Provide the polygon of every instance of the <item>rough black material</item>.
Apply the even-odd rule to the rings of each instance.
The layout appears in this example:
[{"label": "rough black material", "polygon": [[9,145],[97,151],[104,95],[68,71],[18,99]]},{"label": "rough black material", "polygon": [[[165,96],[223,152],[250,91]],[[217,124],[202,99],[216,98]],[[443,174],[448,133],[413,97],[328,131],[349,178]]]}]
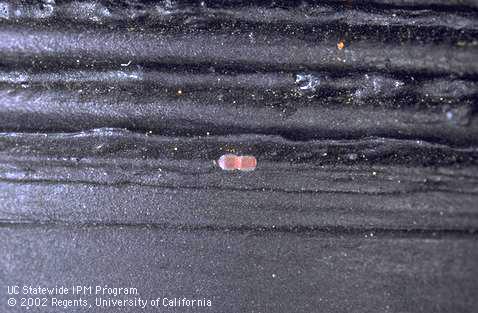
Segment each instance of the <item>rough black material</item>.
[{"label": "rough black material", "polygon": [[[84,284],[137,287],[142,298],[171,297],[208,297],[214,300],[212,308],[161,308],[162,311],[183,312],[262,312],[266,311],[289,312],[416,312],[423,311],[454,312],[472,312],[476,304],[476,260],[478,256],[477,244],[474,237],[455,236],[440,238],[431,238],[413,235],[387,234],[354,233],[296,232],[207,229],[179,230],[175,228],[94,226],[81,227],[16,225],[0,228],[2,256],[3,272],[6,284],[61,285]],[[47,312],[92,312],[85,308],[68,309],[58,308]],[[124,310],[97,308],[98,312],[116,312]],[[24,309],[13,310],[8,312],[24,312]],[[144,312],[158,312],[156,308]]]},{"label": "rough black material", "polygon": [[[144,299],[165,297],[212,298],[212,307],[147,308],[141,311],[200,312],[477,312],[478,301],[478,0],[260,1],[253,4],[243,1],[30,1],[0,0],[0,254],[0,312],[23,312],[25,308],[7,305],[6,285],[60,286],[99,285],[137,288]],[[253,172],[226,172],[217,167],[216,160],[225,153],[256,156],[259,165]],[[128,308],[49,308],[30,308],[35,312],[129,312]]]}]

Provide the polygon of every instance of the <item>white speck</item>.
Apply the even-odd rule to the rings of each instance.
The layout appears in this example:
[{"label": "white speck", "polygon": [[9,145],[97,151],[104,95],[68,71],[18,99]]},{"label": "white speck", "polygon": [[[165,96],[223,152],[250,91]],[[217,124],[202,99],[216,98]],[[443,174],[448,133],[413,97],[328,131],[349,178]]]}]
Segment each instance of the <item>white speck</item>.
[{"label": "white speck", "polygon": [[359,156],[355,153],[350,153],[352,154],[348,154],[348,158],[351,160],[356,160],[358,157]]},{"label": "white speck", "polygon": [[449,110],[446,114],[446,116],[448,120],[452,120],[453,118],[453,113],[450,111]]},{"label": "white speck", "polygon": [[396,88],[400,87],[404,85],[404,83],[400,81],[395,81],[394,84],[395,88]]},{"label": "white speck", "polygon": [[273,273],[272,276],[272,278],[276,278],[277,277],[276,274]]},{"label": "white speck", "polygon": [[255,43],[255,38],[253,33],[251,33],[253,32],[249,33],[248,37],[249,37],[251,43]]},{"label": "white speck", "polygon": [[122,68],[123,67],[126,67],[130,65],[132,63],[131,59],[128,63],[121,63]]},{"label": "white speck", "polygon": [[295,83],[298,84],[300,90],[305,91],[314,91],[320,86],[321,82],[320,77],[310,74],[297,74],[296,76]]}]

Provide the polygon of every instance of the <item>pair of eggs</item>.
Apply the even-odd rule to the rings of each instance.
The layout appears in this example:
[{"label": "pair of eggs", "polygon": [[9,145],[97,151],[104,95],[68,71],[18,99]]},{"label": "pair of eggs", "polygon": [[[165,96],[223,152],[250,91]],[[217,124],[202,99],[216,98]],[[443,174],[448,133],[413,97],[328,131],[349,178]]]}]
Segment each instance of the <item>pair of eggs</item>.
[{"label": "pair of eggs", "polygon": [[235,170],[246,171],[251,171],[255,169],[257,165],[257,159],[253,156],[238,156],[234,154],[225,154],[218,159],[217,163],[221,169],[229,171]]}]

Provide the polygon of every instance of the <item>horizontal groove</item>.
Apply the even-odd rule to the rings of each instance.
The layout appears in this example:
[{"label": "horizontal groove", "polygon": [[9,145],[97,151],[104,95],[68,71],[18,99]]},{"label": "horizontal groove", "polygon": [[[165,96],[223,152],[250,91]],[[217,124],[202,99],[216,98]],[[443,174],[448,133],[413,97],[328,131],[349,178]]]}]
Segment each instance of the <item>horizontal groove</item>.
[{"label": "horizontal groove", "polygon": [[[200,176],[208,181],[201,184],[188,183],[188,177],[177,175],[175,178],[187,182],[169,182],[171,178],[162,179],[164,181],[143,182],[136,178],[130,178],[126,175],[118,179],[110,171],[102,173],[105,177],[82,180],[77,179],[78,174],[74,172],[65,172],[69,177],[56,177],[50,178],[44,177],[40,174],[33,178],[17,177],[11,178],[15,173],[8,173],[0,172],[0,182],[11,184],[39,184],[51,186],[66,185],[75,185],[93,187],[105,186],[118,187],[137,186],[141,187],[171,190],[214,190],[224,192],[275,193],[294,194],[341,194],[345,195],[350,194],[392,196],[406,194],[439,192],[443,194],[466,195],[473,196],[478,195],[475,181],[472,186],[469,182],[459,182],[451,180],[441,183],[430,181],[425,177],[426,182],[421,184],[416,182],[403,181],[396,177],[395,187],[394,182],[381,178],[375,180],[363,181],[357,179],[354,186],[351,181],[355,177],[345,177],[340,180],[334,177],[328,181],[322,177],[321,182],[311,183],[313,175],[301,181],[304,185],[309,184],[307,187],[291,188],[289,183],[284,186],[267,181],[262,182],[259,186],[247,182],[243,182],[239,179],[224,179],[223,186],[216,177],[211,178],[205,175]],[[276,175],[276,177],[284,179],[283,175]],[[382,182],[386,186],[378,186]],[[296,179],[296,186],[300,180]],[[107,182],[107,178],[112,179]],[[398,183],[403,185],[398,187]]]},{"label": "horizontal groove", "polygon": [[457,9],[466,10],[472,8],[478,8],[478,0],[352,0],[348,1],[340,0],[325,0],[334,3],[346,3],[356,5],[381,5],[391,7],[404,7],[413,9],[414,8],[431,8],[444,10]]},{"label": "horizontal groove", "polygon": [[[213,2],[162,1],[164,2],[104,3],[97,1],[65,1],[56,3],[21,3],[14,0],[1,2],[0,20],[25,21],[40,21],[51,22],[67,20],[74,23],[83,22],[102,24],[108,24],[122,22],[135,23],[143,26],[163,24],[170,22],[176,25],[218,20],[245,21],[264,23],[314,24],[319,25],[323,23],[342,22],[350,26],[366,24],[389,26],[395,25],[434,26],[442,26],[459,29],[476,26],[469,9],[465,11],[453,11],[453,6],[437,10],[440,7],[432,3],[427,7],[424,1],[415,1],[418,7],[381,6],[378,0],[374,5],[354,2],[324,1],[317,2],[305,1],[299,2],[289,1],[281,3],[277,1],[266,3],[260,1],[229,5],[223,1],[219,5]],[[447,18],[443,18],[443,13],[447,13]],[[455,19],[461,23],[451,23]],[[462,5],[466,1],[458,0]],[[443,1],[450,4],[454,1]],[[476,4],[478,8],[478,2],[472,0]]]},{"label": "horizontal groove", "polygon": [[405,140],[382,138],[367,138],[356,140],[329,140],[292,141],[276,136],[247,135],[227,136],[173,137],[132,132],[124,129],[101,128],[75,133],[40,133],[10,132],[0,133],[0,153],[5,156],[10,155],[18,157],[49,157],[53,159],[70,158],[80,160],[86,158],[121,158],[143,160],[184,160],[207,161],[215,160],[223,153],[255,154],[262,161],[317,165],[336,164],[356,164],[391,165],[395,164],[422,165],[478,164],[478,146],[461,148],[415,140]]},{"label": "horizontal groove", "polygon": [[131,63],[121,64],[122,69],[86,70],[77,69],[53,71],[0,71],[0,83],[4,90],[10,87],[22,89],[48,89],[55,88],[59,90],[67,88],[75,90],[102,89],[114,90],[118,89],[140,88],[145,95],[149,92],[145,89],[153,88],[159,93],[176,95],[180,89],[185,97],[195,96],[197,92],[205,91],[209,93],[230,92],[234,90],[251,92],[270,100],[277,98],[276,94],[290,98],[301,98],[310,102],[310,98],[327,96],[330,100],[333,96],[357,102],[367,99],[370,103],[375,99],[409,97],[414,97],[424,105],[450,102],[454,103],[462,99],[471,99],[478,96],[478,81],[439,77],[416,77],[409,75],[396,76],[379,73],[339,73],[306,71],[286,72],[240,73],[235,74],[174,71],[154,71]]},{"label": "horizontal groove", "polygon": [[245,233],[256,236],[265,236],[277,233],[286,233],[301,236],[323,236],[321,235],[363,237],[372,240],[376,240],[394,238],[416,238],[433,239],[469,237],[473,238],[478,234],[478,230],[438,229],[426,229],[412,228],[408,229],[390,228],[378,228],[362,226],[352,227],[343,227],[334,225],[317,227],[301,226],[282,226],[278,227],[260,226],[251,227],[246,225],[242,226],[230,225],[190,225],[182,224],[178,225],[166,224],[103,223],[98,222],[83,224],[71,224],[60,221],[53,221],[45,222],[32,220],[12,221],[4,221],[0,220],[0,228],[24,228],[65,227],[76,229],[93,228],[127,228],[176,231],[183,232],[209,232],[232,233]]},{"label": "horizontal groove", "polygon": [[7,24],[16,24],[20,23],[56,25],[60,27],[66,23],[96,26],[100,28],[113,27],[126,29],[131,28],[154,29],[171,33],[183,33],[204,31],[221,30],[225,32],[250,31],[252,35],[263,32],[271,31],[289,35],[295,38],[317,36],[333,39],[341,37],[347,41],[354,41],[372,37],[390,42],[403,41],[415,41],[418,37],[420,42],[432,40],[432,42],[449,41],[463,45],[472,44],[478,30],[478,22],[477,15],[466,11],[461,12],[437,11],[426,8],[410,11],[403,8],[392,8],[382,9],[376,6],[362,7],[332,4],[312,3],[304,3],[300,5],[255,4],[232,6],[217,6],[197,3],[183,4],[175,2],[145,3],[123,7],[123,3],[104,3],[92,1],[76,1],[46,4],[22,4],[15,1],[5,1],[0,8],[0,20]]},{"label": "horizontal groove", "polygon": [[[4,221],[60,221],[71,224],[116,223],[155,224],[159,223],[205,225],[247,225],[256,227],[291,227],[297,225],[312,227],[335,225],[345,227],[361,225],[365,227],[386,228],[450,229],[471,230],[478,230],[478,216],[474,205],[478,199],[477,195],[434,191],[415,193],[385,194],[335,193],[291,193],[267,191],[231,190],[215,188],[159,188],[154,186],[134,185],[109,186],[105,185],[72,184],[57,182],[52,184],[0,181],[0,219]],[[294,176],[269,178],[304,186],[314,183],[313,179],[303,174]],[[249,175],[251,180],[260,181],[268,178],[258,173]],[[214,180],[195,176],[196,181],[203,179],[206,184]],[[224,175],[224,185],[231,181]],[[243,185],[240,181],[236,181],[236,188]],[[179,176],[178,180],[185,180]]]},{"label": "horizontal groove", "polygon": [[478,128],[476,108],[472,100],[463,100],[450,104],[445,100],[443,104],[420,108],[421,102],[411,103],[406,107],[393,108],[392,100],[377,101],[375,106],[318,97],[305,101],[300,98],[279,97],[277,100],[265,101],[253,92],[228,93],[216,89],[199,96],[185,90],[183,94],[163,95],[156,93],[128,90],[69,89],[3,88],[0,92],[0,129],[4,131],[23,132],[73,132],[103,127],[118,128],[176,136],[195,136],[235,134],[251,134],[278,135],[295,140],[326,139],[354,139],[366,137],[381,137],[402,139],[421,140],[457,146],[469,146],[478,144]]},{"label": "horizontal groove", "polygon": [[[306,5],[322,4],[326,3],[331,5],[335,5],[338,8],[344,8],[356,7],[365,9],[378,8],[385,9],[400,8],[412,10],[426,8],[431,8],[435,10],[463,10],[478,7],[478,0],[308,0],[304,1],[298,0],[260,0],[254,2],[263,6],[275,6],[291,8]],[[239,7],[249,5],[250,1],[240,0],[224,0],[215,6],[219,7]],[[184,5],[194,3],[192,0],[181,0],[176,3]],[[207,5],[214,5],[215,2],[211,2]]]},{"label": "horizontal groove", "polygon": [[375,70],[433,74],[451,74],[459,76],[478,76],[477,47],[471,46],[459,47],[447,45],[419,44],[406,43],[402,44],[387,44],[374,41],[359,41],[349,43],[346,48],[341,50],[337,48],[337,41],[308,41],[289,38],[278,34],[259,36],[253,40],[247,34],[189,34],[171,35],[152,32],[127,32],[98,30],[88,31],[76,29],[62,30],[47,27],[3,26],[0,30],[0,55],[4,64],[31,64],[31,60],[44,63],[60,63],[66,66],[75,64],[79,61],[90,65],[140,63],[149,63],[165,64],[172,63],[222,65],[249,66],[258,69],[288,69]]}]

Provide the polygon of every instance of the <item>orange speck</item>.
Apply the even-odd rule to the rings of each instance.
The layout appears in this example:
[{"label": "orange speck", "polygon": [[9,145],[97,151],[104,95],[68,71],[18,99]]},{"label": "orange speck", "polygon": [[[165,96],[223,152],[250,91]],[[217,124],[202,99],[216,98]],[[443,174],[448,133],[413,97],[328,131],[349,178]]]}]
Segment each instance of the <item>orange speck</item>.
[{"label": "orange speck", "polygon": [[337,44],[337,48],[340,50],[342,50],[345,46],[345,44],[343,40],[340,40]]}]

